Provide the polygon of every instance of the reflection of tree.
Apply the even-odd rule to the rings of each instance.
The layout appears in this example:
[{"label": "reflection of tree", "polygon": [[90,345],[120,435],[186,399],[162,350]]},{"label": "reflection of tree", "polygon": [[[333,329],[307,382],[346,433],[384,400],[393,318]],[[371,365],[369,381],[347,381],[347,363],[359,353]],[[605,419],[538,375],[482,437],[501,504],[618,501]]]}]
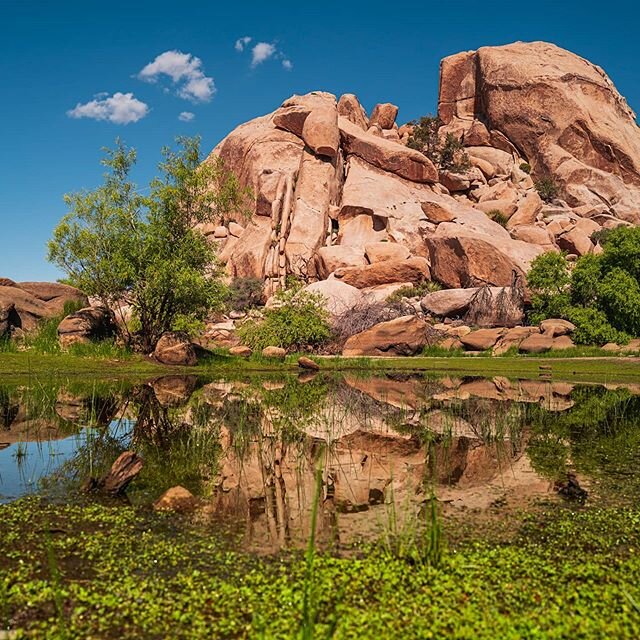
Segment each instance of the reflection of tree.
[{"label": "reflection of tree", "polygon": [[529,454],[535,470],[554,480],[565,476],[568,469],[572,467],[578,473],[589,476],[597,480],[602,490],[612,497],[637,496],[640,491],[640,478],[636,472],[640,453],[640,430],[637,425],[640,412],[640,397],[631,395],[627,389],[608,390],[603,387],[585,386],[574,389],[570,398],[576,403],[572,408],[559,415],[547,412],[536,406],[529,407],[529,419],[533,427],[533,434],[529,446]]},{"label": "reflection of tree", "polygon": [[0,387],[0,429],[8,430],[17,415],[19,410],[19,406],[12,395],[7,388]]}]

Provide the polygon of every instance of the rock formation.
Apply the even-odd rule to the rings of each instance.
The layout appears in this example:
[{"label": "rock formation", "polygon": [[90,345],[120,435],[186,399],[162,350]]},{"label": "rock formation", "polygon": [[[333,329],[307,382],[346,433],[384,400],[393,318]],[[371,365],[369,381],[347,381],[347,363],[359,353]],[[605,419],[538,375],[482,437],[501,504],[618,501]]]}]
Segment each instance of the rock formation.
[{"label": "rock formation", "polygon": [[[510,286],[515,276],[524,277],[533,259],[547,250],[562,250],[579,255],[599,250],[593,232],[621,224],[640,223],[640,133],[633,113],[602,69],[569,52],[547,43],[518,43],[457,54],[442,60],[438,112],[443,124],[441,134],[452,133],[462,141],[469,159],[469,169],[461,173],[439,169],[424,154],[406,146],[413,126],[395,124],[399,108],[389,103],[375,105],[370,118],[353,93],[337,97],[320,91],[289,98],[272,113],[237,127],[211,153],[220,157],[256,195],[252,218],[209,229],[207,235],[218,246],[230,276],[264,278],[267,298],[283,285],[287,274],[295,274],[309,283],[327,281],[327,287],[312,286],[314,290],[327,291],[330,310],[355,304],[373,286],[434,280],[449,289]],[[533,183],[550,177],[560,190],[557,198],[544,202]],[[340,289],[335,279],[351,289]]]},{"label": "rock formation", "polygon": [[475,157],[483,157],[481,151],[495,147],[509,154],[517,153],[529,162],[536,176],[550,175],[560,184],[562,197],[571,208],[578,209],[577,215],[586,217],[611,216],[635,223],[640,223],[640,132],[633,112],[602,69],[582,58],[554,45],[542,42],[526,43],[519,42],[501,47],[482,47],[476,51],[457,54],[442,60],[438,114],[447,127],[462,134]]}]

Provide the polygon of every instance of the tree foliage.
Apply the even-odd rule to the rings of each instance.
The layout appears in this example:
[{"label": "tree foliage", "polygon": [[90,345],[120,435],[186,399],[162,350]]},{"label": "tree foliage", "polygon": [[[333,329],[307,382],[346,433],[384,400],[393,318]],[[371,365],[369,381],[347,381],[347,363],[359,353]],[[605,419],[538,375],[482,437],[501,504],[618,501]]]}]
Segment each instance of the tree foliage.
[{"label": "tree foliage", "polygon": [[408,147],[418,150],[428,157],[438,168],[455,172],[464,172],[470,168],[470,161],[461,141],[450,132],[443,136],[439,133],[443,122],[436,116],[428,115],[422,117],[418,120],[410,123],[413,127],[413,131],[407,143]]},{"label": "tree foliage", "polygon": [[566,318],[576,324],[575,341],[582,344],[603,344],[607,342],[624,342],[630,336],[640,336],[640,227],[619,227],[610,231],[602,240],[603,252],[599,255],[590,254],[580,257],[572,270],[563,254],[546,253],[535,259],[527,278],[532,301],[531,321],[537,322],[545,318],[554,317]]},{"label": "tree foliage", "polygon": [[[107,168],[103,184],[91,191],[84,191],[64,196],[70,211],[57,226],[49,245],[49,260],[67,273],[68,281],[113,310],[121,319],[122,336],[126,342],[146,352],[151,351],[164,331],[196,328],[209,311],[222,303],[224,292],[213,248],[194,226],[208,222],[224,223],[232,213],[243,209],[248,193],[240,187],[236,177],[226,169],[220,159],[202,163],[198,138],[178,138],[178,150],[163,149],[160,176],[151,181],[148,195],[142,195],[129,177],[136,160],[136,152],[118,141],[114,150],[107,149],[102,164]],[[133,319],[126,323],[122,308],[130,307]]]}]

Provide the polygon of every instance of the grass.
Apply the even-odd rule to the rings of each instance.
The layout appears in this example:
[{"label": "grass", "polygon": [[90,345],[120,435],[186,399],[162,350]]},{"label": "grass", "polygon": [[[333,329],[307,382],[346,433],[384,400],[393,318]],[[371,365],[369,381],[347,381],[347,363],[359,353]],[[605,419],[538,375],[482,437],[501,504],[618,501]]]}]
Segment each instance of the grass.
[{"label": "grass", "polygon": [[[455,355],[382,358],[315,357],[323,371],[419,371],[437,374],[458,374],[490,376],[503,375],[512,378],[539,378],[541,366],[550,367],[553,379],[589,382],[629,382],[640,381],[640,360],[636,357],[604,356],[600,353],[597,357],[556,355],[519,356],[507,357],[476,356],[472,357]],[[196,367],[167,367],[142,356],[130,355],[122,358],[96,355],[82,356],[71,353],[37,354],[28,352],[0,352],[0,374],[5,382],[24,380],[34,376],[45,377],[65,376],[70,378],[83,376],[102,377],[110,379],[181,373],[210,375],[219,373],[284,372],[298,371],[298,354],[290,355],[283,361],[256,356],[246,359],[224,355],[216,355],[204,360]]]},{"label": "grass", "polygon": [[[230,549],[212,529],[198,529],[176,515],[155,515],[126,506],[83,505],[61,506],[28,499],[0,507],[0,537],[4,542],[0,565],[0,627],[18,631],[17,638],[59,638],[63,628],[67,638],[275,638],[326,637],[349,638],[449,637],[466,638],[637,638],[640,634],[640,555],[640,517],[637,509],[562,510],[529,518],[512,540],[497,543],[483,539],[462,543],[442,556],[438,564],[415,564],[372,546],[353,551],[347,558],[313,552],[313,616],[305,617],[306,589],[310,583],[308,554],[292,553],[259,557]],[[48,553],[54,554],[55,564],[47,560]]]}]

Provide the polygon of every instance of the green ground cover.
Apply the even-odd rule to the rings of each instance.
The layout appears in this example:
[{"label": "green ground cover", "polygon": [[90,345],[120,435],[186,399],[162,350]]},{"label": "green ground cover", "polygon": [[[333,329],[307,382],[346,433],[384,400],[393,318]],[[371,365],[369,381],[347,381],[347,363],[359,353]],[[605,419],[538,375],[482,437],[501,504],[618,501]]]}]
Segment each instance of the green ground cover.
[{"label": "green ground cover", "polygon": [[231,550],[211,530],[202,530],[173,515],[156,515],[123,505],[55,506],[31,498],[0,507],[0,536],[4,546],[0,559],[0,625],[18,632],[15,638],[329,638],[637,638],[640,634],[640,515],[633,509],[566,510],[529,517],[510,541],[466,540],[446,548],[436,566],[417,557],[401,558],[384,546],[356,549],[346,558],[318,552],[307,558],[296,551],[262,558]]}]

